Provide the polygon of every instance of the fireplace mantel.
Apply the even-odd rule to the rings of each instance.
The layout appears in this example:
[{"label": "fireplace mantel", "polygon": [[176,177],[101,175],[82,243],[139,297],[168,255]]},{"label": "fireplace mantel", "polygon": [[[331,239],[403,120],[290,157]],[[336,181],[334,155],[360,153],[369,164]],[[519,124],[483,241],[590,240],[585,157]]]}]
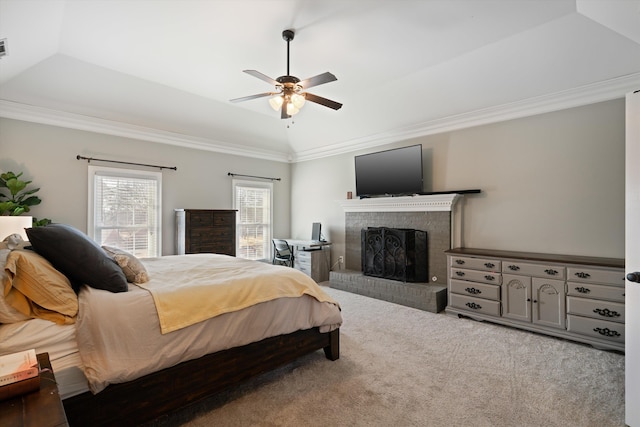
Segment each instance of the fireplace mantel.
[{"label": "fireplace mantel", "polygon": [[461,197],[461,193],[447,193],[443,194],[419,195],[412,196],[390,197],[382,197],[358,199],[347,199],[338,201],[345,212],[419,212],[452,211],[456,203]]}]

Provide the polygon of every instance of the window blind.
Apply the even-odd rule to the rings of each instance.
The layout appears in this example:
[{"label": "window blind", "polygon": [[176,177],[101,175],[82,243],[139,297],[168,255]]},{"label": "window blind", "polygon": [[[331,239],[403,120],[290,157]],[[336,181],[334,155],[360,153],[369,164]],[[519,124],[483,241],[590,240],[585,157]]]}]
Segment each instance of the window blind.
[{"label": "window blind", "polygon": [[234,209],[238,209],[237,240],[237,257],[257,260],[270,258],[271,249],[272,209],[272,184],[246,181],[233,180],[234,194]]},{"label": "window blind", "polygon": [[134,171],[112,168],[95,167],[91,174],[93,193],[90,220],[91,225],[89,229],[94,239],[98,244],[117,247],[127,251],[138,257],[154,257],[160,255],[161,206],[160,201],[161,173]]}]

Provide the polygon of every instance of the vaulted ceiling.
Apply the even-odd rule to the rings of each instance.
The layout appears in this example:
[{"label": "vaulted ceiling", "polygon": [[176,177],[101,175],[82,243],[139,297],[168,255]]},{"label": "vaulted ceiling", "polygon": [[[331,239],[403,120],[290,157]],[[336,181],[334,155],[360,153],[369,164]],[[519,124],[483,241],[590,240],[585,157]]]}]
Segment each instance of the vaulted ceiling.
[{"label": "vaulted ceiling", "polygon": [[[640,89],[640,0],[336,0],[82,0],[0,0],[0,39],[5,39],[7,55],[0,59],[0,116],[211,150],[284,161],[299,161],[371,147],[416,136],[616,98],[633,89]],[[290,45],[290,73],[302,79],[329,71],[339,80],[312,88],[309,92],[345,104],[337,111],[308,102],[293,120],[284,120],[268,106],[268,97],[232,104],[230,99],[274,90],[269,84],[241,71],[253,68],[273,78],[286,74],[286,44],[281,35],[284,29],[294,29],[296,34]]]}]

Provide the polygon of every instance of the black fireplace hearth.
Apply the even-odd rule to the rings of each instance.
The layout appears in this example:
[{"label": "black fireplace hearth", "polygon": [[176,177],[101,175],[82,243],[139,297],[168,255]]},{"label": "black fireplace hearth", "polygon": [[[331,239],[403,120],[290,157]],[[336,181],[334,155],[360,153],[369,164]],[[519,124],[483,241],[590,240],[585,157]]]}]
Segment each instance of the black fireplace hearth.
[{"label": "black fireplace hearth", "polygon": [[428,282],[428,266],[427,235],[426,231],[410,229],[402,229],[382,227],[370,227],[361,230],[361,245],[362,267],[364,275],[408,282]]}]

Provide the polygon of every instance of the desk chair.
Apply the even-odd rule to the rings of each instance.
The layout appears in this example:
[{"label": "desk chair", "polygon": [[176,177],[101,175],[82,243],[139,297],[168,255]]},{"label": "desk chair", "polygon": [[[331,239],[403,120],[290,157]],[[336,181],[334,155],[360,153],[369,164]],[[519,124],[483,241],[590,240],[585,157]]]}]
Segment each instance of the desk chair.
[{"label": "desk chair", "polygon": [[294,265],[294,256],[293,251],[286,240],[273,239],[274,252],[272,262],[272,264],[283,264],[293,268]]}]

